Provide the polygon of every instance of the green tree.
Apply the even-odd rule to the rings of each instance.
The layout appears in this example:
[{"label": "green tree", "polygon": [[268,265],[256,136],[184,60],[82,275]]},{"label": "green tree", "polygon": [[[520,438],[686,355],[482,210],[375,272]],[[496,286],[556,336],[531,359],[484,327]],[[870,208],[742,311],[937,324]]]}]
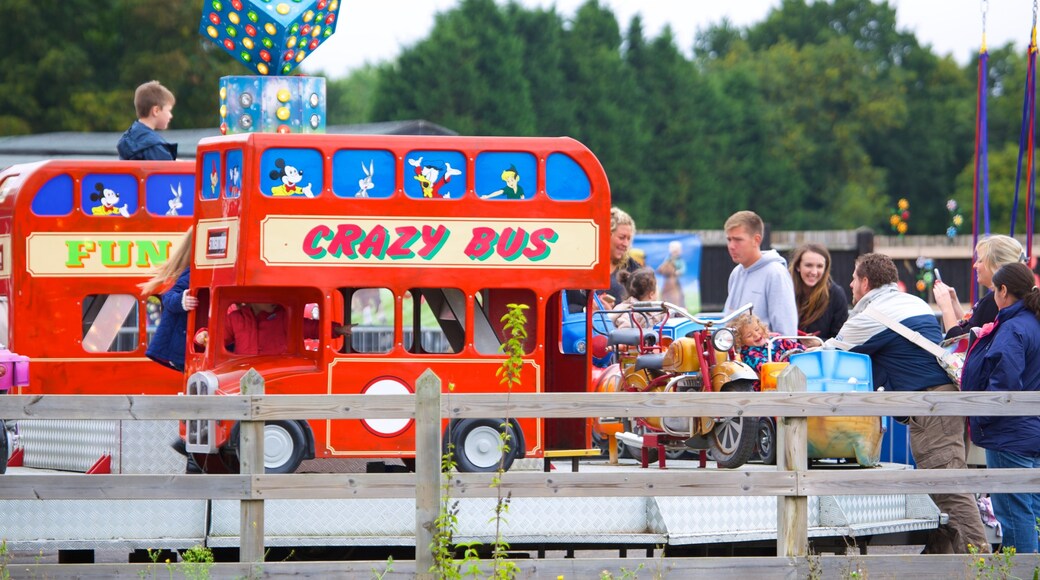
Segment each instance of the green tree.
[{"label": "green tree", "polygon": [[640,190],[640,158],[638,146],[644,140],[639,134],[640,108],[637,103],[634,76],[622,57],[620,30],[613,12],[599,4],[598,0],[589,0],[578,9],[564,42],[567,59],[563,62],[568,92],[575,106],[570,135],[581,141],[593,151],[603,165],[611,181],[612,200],[623,207],[629,207],[645,192]]},{"label": "green tree", "polygon": [[[949,58],[939,59],[929,52],[918,49],[908,54],[902,69],[904,73],[894,89],[904,96],[907,113],[899,123],[888,131],[872,134],[866,137],[865,144],[874,165],[887,171],[886,188],[889,206],[894,208],[897,198],[908,198],[913,214],[910,224],[911,233],[942,233],[948,224],[948,213],[945,207],[955,188],[954,179],[966,164],[973,164],[975,101],[971,84],[956,63]],[[878,227],[887,228],[884,215]]]},{"label": "green tree", "polygon": [[840,228],[863,225],[865,219],[878,218],[884,197],[883,171],[873,166],[863,143],[872,134],[897,127],[905,115],[905,105],[889,83],[870,66],[867,56],[857,49],[851,40],[845,37],[831,40],[822,45],[805,45],[800,49],[785,40],[757,54],[755,62],[770,119],[778,131],[771,143],[770,156],[791,160],[801,178],[787,186],[795,186],[794,192],[771,184],[756,192],[763,198],[758,202],[767,209],[777,227],[788,229],[818,229],[824,222]]},{"label": "green tree", "polygon": [[696,35],[693,47],[693,53],[697,61],[709,61],[726,58],[738,43],[746,43],[745,34],[743,30],[737,27],[728,19],[723,19],[719,24],[710,26]]},{"label": "green tree", "polygon": [[199,6],[194,2],[165,3],[160,10],[150,0],[117,0],[108,3],[68,0],[61,2],[37,2],[30,0],[0,0],[0,13],[4,14],[4,34],[0,36],[0,81],[6,89],[0,93],[0,130],[15,133],[73,130],[123,130],[135,116],[132,101],[133,91],[139,83],[157,78],[173,91],[177,98],[174,127],[216,126],[218,78],[224,74],[242,74],[243,69],[216,47],[208,48],[197,32]]},{"label": "green tree", "polygon": [[332,125],[345,124],[359,124],[367,122],[371,119],[375,101],[377,88],[382,71],[380,67],[373,65],[366,65],[358,69],[351,71],[347,77],[340,79],[327,79],[327,108],[328,124]]},{"label": "green tree", "polygon": [[455,9],[438,15],[430,36],[400,56],[396,67],[389,69],[381,76],[374,114],[376,120],[408,118],[424,118],[451,128],[462,134],[513,135],[529,135],[534,133],[535,121],[529,86],[526,79],[528,71],[523,62],[524,48],[522,40],[512,33],[511,24],[493,0],[465,0]]},{"label": "green tree", "polygon": [[[1006,143],[998,148],[990,150],[989,163],[990,167],[989,180],[989,203],[990,225],[989,233],[1006,234],[1010,233],[1010,218],[1014,202],[1014,193],[1018,152],[1018,143]],[[970,233],[973,214],[973,189],[974,167],[970,165],[964,168],[956,179],[956,193],[953,197],[961,208],[965,223],[961,233]],[[1016,228],[1018,235],[1023,234],[1025,222],[1025,197],[1020,193],[1020,197]],[[984,214],[979,216],[979,235],[986,233]]]},{"label": "green tree", "polygon": [[512,23],[514,32],[523,40],[524,75],[529,85],[532,104],[535,116],[534,134],[545,136],[558,136],[569,135],[575,113],[580,104],[569,95],[564,63],[567,58],[564,43],[565,33],[563,20],[553,7],[548,10],[529,10],[511,2],[506,8],[506,19]]},{"label": "green tree", "polygon": [[636,95],[642,104],[639,134],[646,136],[639,149],[641,159],[637,174],[639,194],[632,200],[630,209],[640,227],[653,229],[692,228],[699,217],[698,198],[710,193],[710,156],[704,148],[707,125],[698,108],[698,97],[704,82],[696,68],[679,53],[670,28],[666,28],[661,35],[648,44],[643,40],[640,20],[634,18],[628,30],[626,59],[634,74]]}]

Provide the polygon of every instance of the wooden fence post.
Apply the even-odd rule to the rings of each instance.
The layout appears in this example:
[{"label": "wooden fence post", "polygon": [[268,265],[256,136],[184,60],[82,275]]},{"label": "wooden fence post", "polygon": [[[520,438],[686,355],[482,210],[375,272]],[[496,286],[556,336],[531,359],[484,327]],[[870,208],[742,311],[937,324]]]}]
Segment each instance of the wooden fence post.
[{"label": "wooden fence post", "polygon": [[[262,563],[264,559],[264,500],[244,500],[240,502],[240,563]],[[239,454],[240,474],[245,475],[263,474],[265,469],[264,462],[264,421],[240,421],[239,430]],[[265,383],[263,377],[252,367],[240,380],[240,395],[265,395]]]},{"label": "wooden fence post", "polygon": [[[781,557],[799,557],[808,555],[808,497],[803,496],[778,497],[777,548],[777,555]],[[806,417],[781,417],[778,422],[777,471],[805,471],[808,467],[807,449],[808,421]],[[778,391],[787,392],[805,392],[807,384],[806,375],[798,368],[791,365],[782,371],[778,378]]]},{"label": "wooden fence post", "polygon": [[434,564],[434,559],[431,547],[435,531],[435,522],[439,515],[440,499],[441,455],[441,420],[440,413],[441,381],[431,369],[426,369],[416,381],[416,496],[416,517],[415,550],[416,577],[420,579],[434,579],[434,574],[429,571]]}]

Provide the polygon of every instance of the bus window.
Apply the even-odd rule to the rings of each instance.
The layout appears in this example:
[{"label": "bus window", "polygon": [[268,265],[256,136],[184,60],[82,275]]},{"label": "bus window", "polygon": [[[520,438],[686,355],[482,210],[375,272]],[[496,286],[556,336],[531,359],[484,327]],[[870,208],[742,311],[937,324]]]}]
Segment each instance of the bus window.
[{"label": "bus window", "polygon": [[72,213],[74,200],[73,189],[73,181],[71,175],[61,174],[50,179],[37,190],[32,202],[32,212],[37,215],[44,216],[64,216]]},{"label": "bus window", "polygon": [[537,336],[535,325],[537,320],[536,299],[533,291],[526,289],[485,289],[477,294],[474,312],[474,346],[480,354],[502,354],[501,346],[510,338],[510,333],[504,328],[503,317],[509,310],[509,304],[523,304],[529,306],[523,311],[527,321],[525,328],[528,337],[523,348],[525,354],[532,354],[536,342],[530,337]]},{"label": "bus window", "polygon": [[109,295],[97,294],[87,296],[82,302],[82,325],[83,331],[82,344],[85,351],[94,353],[103,352],[129,352],[137,350],[139,337],[138,301],[135,296],[122,294]]},{"label": "bus window", "polygon": [[154,295],[146,298],[146,337],[149,345],[158,327],[159,322],[161,318],[162,308],[161,297]]},{"label": "bus window", "polygon": [[6,347],[10,344],[9,335],[9,313],[8,300],[6,296],[0,296],[0,347]]},{"label": "bus window", "polygon": [[276,197],[300,197],[312,198],[320,195],[323,188],[323,158],[319,151],[312,149],[272,148],[264,151],[261,160],[259,185],[262,193],[267,196]]},{"label": "bus window", "polygon": [[383,288],[345,288],[340,290],[344,302],[349,304],[349,322],[353,325],[350,342],[350,351],[357,353],[387,353],[393,348],[394,340],[393,334],[395,326],[394,313],[394,298],[390,290]]},{"label": "bus window", "polygon": [[303,336],[295,335],[289,318],[290,312],[283,304],[275,302],[243,302],[230,306],[226,312],[224,328],[223,343],[226,352],[237,356],[272,355],[296,353],[306,348],[304,340],[318,338],[320,323],[309,315],[303,318]]},{"label": "bus window", "polygon": [[588,176],[579,164],[568,155],[561,153],[554,153],[548,156],[546,164],[546,192],[550,198],[556,200],[575,201],[588,200],[591,195],[591,186]]},{"label": "bus window", "polygon": [[217,199],[222,189],[220,168],[221,162],[219,152],[208,152],[203,155],[202,164],[203,182],[200,186],[202,199]]},{"label": "bus window", "polygon": [[127,174],[92,174],[86,176],[82,181],[81,204],[84,213],[95,216],[128,217],[136,212],[138,208],[138,182],[135,176]]},{"label": "bus window", "polygon": [[465,317],[466,305],[465,296],[460,290],[452,288],[423,288],[410,290],[403,301],[402,310],[405,346],[411,353],[452,354],[462,351],[465,343]]},{"label": "bus window", "polygon": [[241,194],[241,186],[242,178],[241,174],[242,168],[242,151],[237,149],[227,151],[226,160],[226,174],[225,178],[227,185],[225,193],[227,198],[238,198]]},{"label": "bus window", "polygon": [[393,154],[384,150],[340,150],[334,154],[332,162],[333,193],[338,197],[357,198],[389,198],[393,193],[396,186],[395,180],[396,170]]},{"label": "bus window", "polygon": [[194,179],[192,175],[180,174],[160,174],[150,176],[146,179],[145,192],[145,206],[150,214],[158,216],[191,216],[194,212]]},{"label": "bus window", "polygon": [[533,154],[521,152],[488,152],[477,155],[475,167],[475,190],[482,199],[511,200],[533,199],[536,187],[536,160]]},{"label": "bus window", "polygon": [[198,299],[198,305],[194,311],[194,326],[188,328],[188,353],[201,353],[205,352],[205,346],[197,343],[196,338],[201,330],[208,329],[209,323],[208,315],[210,306],[210,295],[209,288],[196,288],[195,292]]},{"label": "bus window", "polygon": [[408,197],[418,199],[460,199],[466,191],[465,158],[461,153],[452,151],[411,151],[406,157],[407,165],[405,169],[405,192]]}]

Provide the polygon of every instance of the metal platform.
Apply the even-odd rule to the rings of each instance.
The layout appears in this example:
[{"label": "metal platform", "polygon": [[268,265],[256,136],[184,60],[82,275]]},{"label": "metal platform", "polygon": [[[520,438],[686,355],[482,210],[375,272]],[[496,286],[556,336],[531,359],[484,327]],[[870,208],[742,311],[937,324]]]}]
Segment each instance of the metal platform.
[{"label": "metal platform", "polygon": [[[505,539],[513,545],[536,544],[575,547],[586,545],[648,546],[685,546],[770,540],[776,539],[777,500],[772,497],[723,496],[707,497],[513,498],[503,529]],[[182,548],[201,543],[215,548],[238,546],[240,508],[238,501],[173,500],[153,501],[10,501],[0,501],[4,520],[0,534],[12,550],[33,550]],[[411,499],[359,499],[355,500],[267,500],[265,507],[266,546],[414,546],[415,502]],[[859,538],[930,530],[939,524],[940,512],[927,495],[853,495],[809,498],[809,534],[811,538],[841,537]],[[457,542],[488,542],[494,539],[493,498],[459,499]],[[582,472],[630,473],[641,468],[631,461],[613,467],[602,460],[582,462]],[[669,472],[698,469],[696,461],[669,461]],[[10,468],[6,478],[40,471],[28,468]],[[540,471],[541,460],[531,460],[516,467]],[[775,467],[751,464],[742,470],[771,470]],[[913,469],[902,464],[885,464],[879,469]],[[553,465],[560,470],[570,470],[570,461],[561,461]]]}]

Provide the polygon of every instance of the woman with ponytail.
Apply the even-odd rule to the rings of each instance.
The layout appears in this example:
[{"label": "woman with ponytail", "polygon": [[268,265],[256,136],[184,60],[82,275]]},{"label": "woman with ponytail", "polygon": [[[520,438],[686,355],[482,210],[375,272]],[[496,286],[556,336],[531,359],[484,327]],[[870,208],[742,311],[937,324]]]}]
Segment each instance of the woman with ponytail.
[{"label": "woman with ponytail", "polygon": [[[1032,272],[1024,263],[1016,262],[1001,267],[992,277],[993,297],[999,310],[994,322],[983,327],[978,338],[969,347],[962,376],[962,389],[966,391],[987,391],[996,392],[1040,390],[1040,294]],[[972,442],[986,450],[987,468],[1040,468],[1040,416],[1003,416],[999,417],[969,417]],[[1003,529],[1003,547],[1013,547],[1018,553],[1036,553],[1038,546],[1037,519],[1040,515],[1040,493],[999,493],[992,495],[993,510]]]}]

